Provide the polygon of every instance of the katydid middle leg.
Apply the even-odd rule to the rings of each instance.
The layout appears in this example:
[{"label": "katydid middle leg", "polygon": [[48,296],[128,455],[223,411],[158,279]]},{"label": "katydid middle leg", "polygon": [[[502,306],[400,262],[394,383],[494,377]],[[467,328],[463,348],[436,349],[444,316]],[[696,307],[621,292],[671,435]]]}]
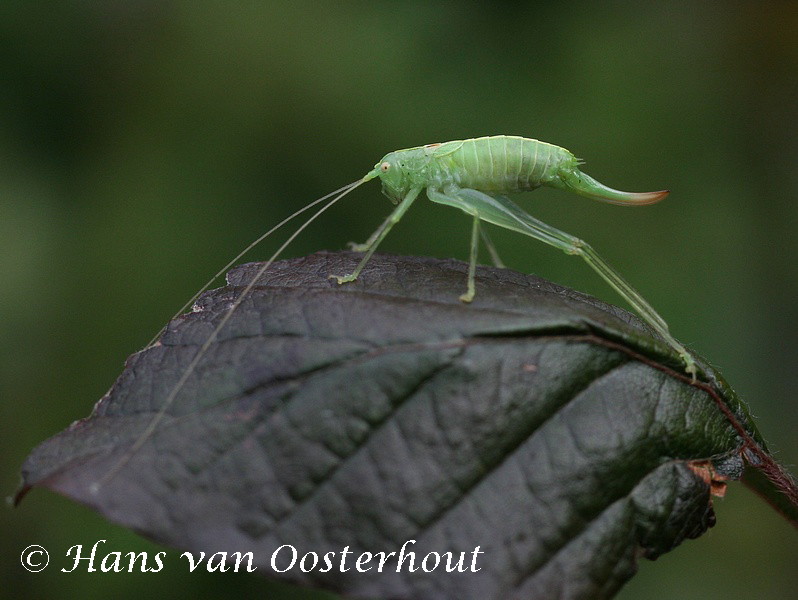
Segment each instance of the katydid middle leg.
[{"label": "katydid middle leg", "polygon": [[476,211],[473,215],[473,221],[470,248],[470,257],[468,270],[467,289],[466,293],[462,294],[459,299],[464,302],[471,302],[475,294],[475,272],[478,253],[478,248],[480,228],[480,219]]},{"label": "katydid middle leg", "polygon": [[496,267],[501,268],[506,268],[504,263],[499,256],[494,245],[485,228],[481,226],[480,233],[482,240],[486,247],[493,263]]}]

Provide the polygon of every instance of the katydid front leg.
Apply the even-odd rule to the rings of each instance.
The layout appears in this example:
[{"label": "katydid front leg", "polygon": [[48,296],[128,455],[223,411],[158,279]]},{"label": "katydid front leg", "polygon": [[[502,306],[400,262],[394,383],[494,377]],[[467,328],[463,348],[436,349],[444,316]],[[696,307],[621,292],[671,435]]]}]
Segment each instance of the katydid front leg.
[{"label": "katydid front leg", "polygon": [[365,255],[352,273],[342,276],[330,275],[329,278],[334,279],[340,284],[355,281],[363,269],[370,259],[379,244],[385,237],[393,226],[397,223],[412,204],[420,192],[422,188],[412,188],[395,209],[369,239],[365,251]]},{"label": "katydid front leg", "polygon": [[385,221],[378,229],[373,232],[366,242],[362,243],[350,242],[346,246],[352,251],[360,253],[367,251],[375,241],[385,226]]}]

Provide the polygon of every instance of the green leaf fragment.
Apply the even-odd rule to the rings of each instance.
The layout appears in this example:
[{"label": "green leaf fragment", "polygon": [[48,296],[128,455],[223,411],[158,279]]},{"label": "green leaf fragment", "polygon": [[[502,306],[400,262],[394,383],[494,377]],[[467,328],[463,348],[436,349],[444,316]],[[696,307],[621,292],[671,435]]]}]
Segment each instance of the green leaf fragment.
[{"label": "green leaf fragment", "polygon": [[[32,486],[47,487],[96,509],[107,518],[169,545],[194,552],[253,552],[259,574],[364,599],[610,598],[635,572],[638,556],[654,558],[714,525],[711,496],[752,466],[774,465],[745,407],[711,367],[699,362],[705,381],[694,386],[681,371],[681,360],[634,316],[618,308],[538,278],[495,268],[478,268],[476,298],[470,306],[457,301],[465,283],[465,263],[422,258],[375,256],[357,282],[339,286],[327,276],[351,271],[359,256],[351,253],[322,253],[274,264],[230,320],[153,433],[134,454],[130,449],[157,413],[179,376],[259,265],[244,265],[228,274],[229,286],[204,294],[194,311],[172,321],[156,345],[131,356],[121,376],[90,416],[35,448],[23,467],[24,493]],[[275,550],[288,543],[300,552],[335,553],[334,569],[274,571],[270,561]],[[411,539],[416,571],[389,559],[382,570],[357,571],[354,560],[364,552],[397,552]],[[463,554],[468,567],[476,547],[479,571],[448,572],[442,567],[426,572],[418,566],[429,552]],[[756,482],[794,522],[796,515],[788,484],[780,490],[765,476]],[[351,552],[346,573],[337,567],[345,547]]]}]

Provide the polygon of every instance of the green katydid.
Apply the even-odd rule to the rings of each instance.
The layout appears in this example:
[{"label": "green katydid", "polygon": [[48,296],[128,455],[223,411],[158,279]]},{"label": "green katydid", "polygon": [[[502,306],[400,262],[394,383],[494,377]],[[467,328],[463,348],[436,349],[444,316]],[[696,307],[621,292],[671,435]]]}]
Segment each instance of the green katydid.
[{"label": "green katydid", "polygon": [[[383,192],[399,205],[365,244],[354,247],[366,253],[351,275],[335,276],[339,283],[355,280],[381,241],[404,214],[424,188],[430,201],[458,208],[473,217],[467,291],[459,299],[469,303],[475,295],[475,268],[481,220],[533,237],[562,250],[568,254],[580,256],[625,299],[658,334],[677,352],[684,362],[686,372],[696,379],[696,365],[691,355],[670,333],[666,323],[653,307],[584,241],[535,219],[508,198],[505,194],[534,189],[542,185],[568,190],[593,199],[621,205],[645,205],[655,203],[667,196],[668,192],[628,193],[609,188],[578,170],[579,162],[572,153],[563,148],[535,140],[514,136],[493,136],[422,146],[389,153],[364,177],[364,181],[379,177],[383,184]],[[494,256],[492,246],[487,238],[483,238]]]},{"label": "green katydid", "polygon": [[126,454],[106,478],[121,468],[153,432],[200,361],[233,314],[269,267],[290,243],[312,222],[341,198],[365,182],[380,178],[384,192],[397,207],[365,243],[353,247],[365,254],[352,273],[343,276],[331,275],[340,284],[356,280],[380,243],[424,189],[431,201],[460,209],[473,218],[466,292],[459,299],[468,303],[475,297],[475,271],[480,234],[496,263],[502,266],[490,241],[479,225],[482,220],[542,241],[571,255],[579,256],[619,293],[683,360],[685,370],[695,382],[697,372],[694,358],[671,334],[666,323],[653,307],[583,240],[548,225],[530,215],[504,194],[530,190],[543,186],[568,190],[595,200],[622,205],[637,206],[658,202],[668,195],[668,191],[637,193],[624,192],[607,187],[579,170],[580,161],[569,151],[561,147],[528,138],[502,135],[431,144],[392,152],[386,155],[362,178],[303,207],[257,239],[222,268],[177,314],[182,312],[223,273],[253,247],[277,229],[311,208],[334,196],[294,232],[262,266],[236,299],[197,352],[167,396],[161,408]]}]

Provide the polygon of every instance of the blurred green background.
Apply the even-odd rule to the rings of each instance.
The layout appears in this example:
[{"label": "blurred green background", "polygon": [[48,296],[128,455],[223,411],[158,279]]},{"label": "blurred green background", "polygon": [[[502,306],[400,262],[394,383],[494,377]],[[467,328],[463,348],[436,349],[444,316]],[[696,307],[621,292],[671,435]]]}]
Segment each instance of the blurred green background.
[{"label": "blurred green background", "polygon": [[[758,416],[758,425],[784,464],[798,463],[798,343],[798,240],[798,13],[794,2],[334,2],[175,2],[148,0],[38,4],[6,0],[0,9],[0,375],[2,423],[0,484],[5,495],[14,492],[21,463],[34,445],[87,414],[121,370],[126,356],[141,347],[194,291],[244,245],[301,205],[363,175],[386,151],[437,141],[503,133],[533,137],[564,146],[586,161],[585,171],[611,186],[631,190],[672,189],[666,202],[639,210],[602,205],[549,189],[519,199],[535,216],[591,242],[665,316],[676,336],[717,365]],[[258,577],[189,574],[174,562],[159,575],[61,574],[68,546],[108,539],[107,550],[162,549],[53,494],[35,489],[17,510],[1,510],[0,570],[7,598],[49,598],[233,596],[296,597]],[[653,563],[646,561],[618,598],[793,598],[798,584],[798,534],[754,495],[737,483],[717,505],[717,528]],[[467,258],[469,219],[450,208],[419,202],[380,248],[386,252]],[[287,255],[342,248],[348,240],[364,241],[391,208],[374,183],[358,190],[303,233]],[[616,295],[582,262],[520,236],[495,232],[494,239],[509,266],[618,302]],[[46,572],[28,575],[18,564],[19,552],[34,542],[50,549],[54,561]],[[278,243],[277,237],[248,258],[265,258]]]}]

